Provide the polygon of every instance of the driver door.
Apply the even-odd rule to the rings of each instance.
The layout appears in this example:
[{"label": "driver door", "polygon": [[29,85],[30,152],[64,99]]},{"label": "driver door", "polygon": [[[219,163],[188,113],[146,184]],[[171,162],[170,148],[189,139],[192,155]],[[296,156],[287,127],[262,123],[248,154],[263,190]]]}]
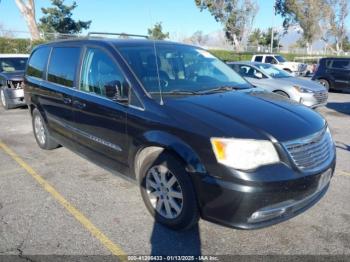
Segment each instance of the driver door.
[{"label": "driver door", "polygon": [[274,64],[272,65],[277,65],[278,63],[278,61],[272,56],[266,56],[265,61],[265,63]]},{"label": "driver door", "polygon": [[126,116],[127,106],[114,100],[114,95],[110,93],[111,86],[115,85],[117,91],[117,83],[121,84],[124,88],[124,94],[127,98],[128,85],[125,77],[115,60],[106,50],[94,47],[87,47],[82,60],[81,67],[79,86],[74,96],[72,104],[74,114],[75,126],[75,134],[74,138],[77,143],[77,150],[92,160],[115,170],[122,171],[126,166],[128,153],[126,133]]}]

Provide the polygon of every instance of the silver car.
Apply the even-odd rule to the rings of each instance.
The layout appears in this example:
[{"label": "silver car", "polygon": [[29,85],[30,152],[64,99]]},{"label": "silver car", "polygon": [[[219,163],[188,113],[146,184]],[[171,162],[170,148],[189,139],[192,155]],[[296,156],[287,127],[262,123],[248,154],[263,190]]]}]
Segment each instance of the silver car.
[{"label": "silver car", "polygon": [[232,68],[249,82],[255,86],[257,86],[269,91],[285,96],[295,101],[303,104],[309,107],[314,108],[326,105],[328,97],[328,92],[324,86],[316,82],[295,77],[285,71],[278,68],[270,64],[251,62],[232,62],[227,64]]}]

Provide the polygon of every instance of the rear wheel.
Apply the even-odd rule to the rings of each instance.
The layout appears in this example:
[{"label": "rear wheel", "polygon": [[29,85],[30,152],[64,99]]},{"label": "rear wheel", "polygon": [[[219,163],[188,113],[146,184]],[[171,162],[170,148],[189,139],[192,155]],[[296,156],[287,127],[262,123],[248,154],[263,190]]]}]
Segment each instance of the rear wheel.
[{"label": "rear wheel", "polygon": [[317,80],[320,84],[324,86],[327,90],[328,92],[330,89],[330,84],[328,80],[324,79],[321,79]]},{"label": "rear wheel", "polygon": [[35,108],[33,111],[32,118],[32,123],[34,135],[37,142],[39,146],[43,149],[47,150],[51,150],[57,148],[59,145],[53,139],[49,133],[49,132],[43,118],[40,113],[38,109]]},{"label": "rear wheel", "polygon": [[143,162],[141,166],[141,171],[140,188],[142,197],[147,208],[156,221],[172,229],[179,230],[185,230],[190,228],[198,222],[199,216],[195,193],[189,175],[185,169],[183,163],[171,154],[164,152],[162,153],[155,153],[148,156]]}]

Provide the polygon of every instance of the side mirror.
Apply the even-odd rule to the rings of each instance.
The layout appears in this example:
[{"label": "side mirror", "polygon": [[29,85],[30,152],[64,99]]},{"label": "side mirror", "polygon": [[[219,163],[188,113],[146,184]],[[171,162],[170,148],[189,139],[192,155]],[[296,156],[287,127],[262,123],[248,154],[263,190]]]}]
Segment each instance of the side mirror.
[{"label": "side mirror", "polygon": [[123,85],[120,81],[116,80],[108,83],[104,86],[104,89],[106,97],[111,99],[112,100],[122,103],[124,103],[128,102],[128,94],[129,88],[126,82],[123,83]]},{"label": "side mirror", "polygon": [[257,79],[262,79],[263,78],[263,74],[261,72],[257,72],[256,71],[255,76]]}]

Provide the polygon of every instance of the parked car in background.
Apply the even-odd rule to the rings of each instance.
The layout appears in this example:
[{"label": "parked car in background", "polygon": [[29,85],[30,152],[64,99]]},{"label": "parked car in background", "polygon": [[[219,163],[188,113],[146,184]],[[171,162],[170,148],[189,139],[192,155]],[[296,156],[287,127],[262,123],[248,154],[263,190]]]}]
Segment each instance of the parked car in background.
[{"label": "parked car in background", "polygon": [[329,90],[345,90],[350,91],[350,58],[322,58],[319,62],[317,69],[312,79],[313,80],[317,81],[323,85]]},{"label": "parked car in background", "polygon": [[24,98],[23,87],[22,83],[23,83],[24,72],[29,55],[23,54],[0,54],[0,101],[2,105],[5,109],[9,109],[17,107],[26,105]]},{"label": "parked car in background", "polygon": [[43,149],[52,149],[62,145],[84,156],[91,161],[118,174],[138,182],[145,206],[157,221],[173,229],[186,229],[196,224],[200,216],[210,221],[233,227],[248,229],[265,227],[293,217],[310,207],[321,198],[327,190],[334,171],[336,156],[334,144],[325,119],[316,112],[282,97],[253,87],[224,63],[205,50],[197,47],[172,42],[137,39],[88,38],[49,43],[35,48],[29,60],[25,77],[25,94],[32,118],[33,132],[39,146]]},{"label": "parked car in background", "polygon": [[260,87],[266,90],[277,94],[282,95],[307,106],[313,108],[326,105],[328,97],[328,92],[325,87],[315,82],[295,77],[284,71],[270,64],[251,62],[235,62],[227,64],[233,69],[248,81],[255,86]]},{"label": "parked car in background", "polygon": [[295,76],[306,74],[307,70],[307,65],[303,63],[287,61],[283,56],[276,54],[258,54],[253,56],[251,60],[253,62],[255,62],[266,63],[275,65],[278,68],[286,71],[291,74]]}]

